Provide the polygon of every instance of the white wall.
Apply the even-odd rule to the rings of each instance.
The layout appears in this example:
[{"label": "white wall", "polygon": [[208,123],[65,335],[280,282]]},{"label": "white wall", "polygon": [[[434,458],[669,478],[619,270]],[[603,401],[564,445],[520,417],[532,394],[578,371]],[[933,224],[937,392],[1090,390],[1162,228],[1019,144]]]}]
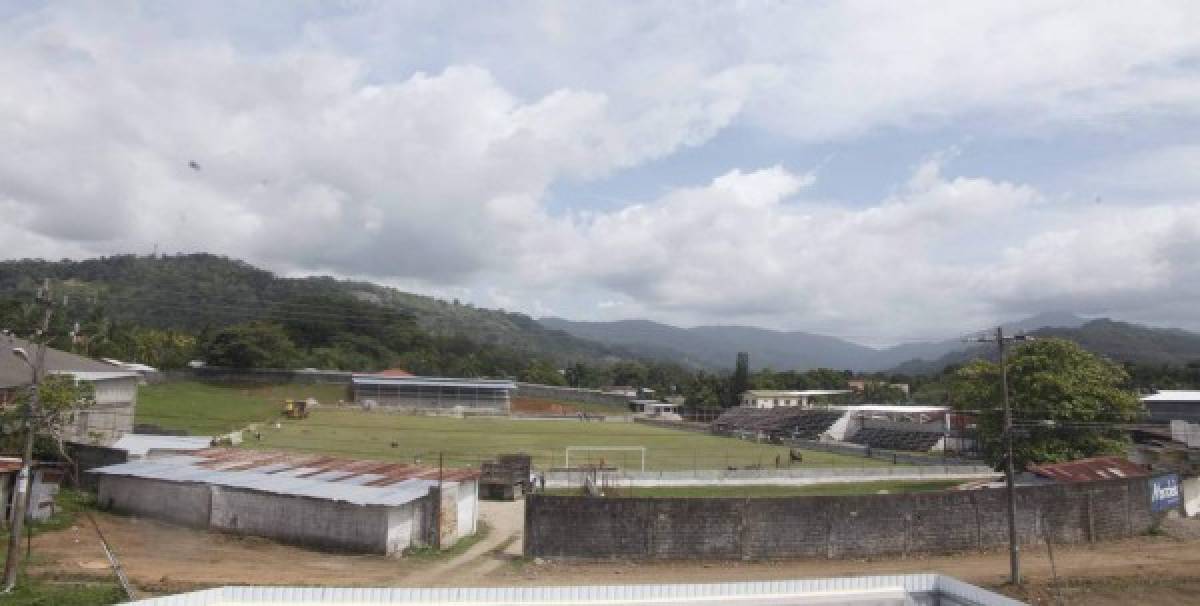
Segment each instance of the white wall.
[{"label": "white wall", "polygon": [[468,480],[457,483],[457,538],[460,539],[469,536],[474,535],[477,530],[478,506],[478,482],[474,480]]},{"label": "white wall", "polygon": [[1183,503],[1185,515],[1189,517],[1200,514],[1200,478],[1192,477],[1194,478],[1182,478],[1181,483]]}]

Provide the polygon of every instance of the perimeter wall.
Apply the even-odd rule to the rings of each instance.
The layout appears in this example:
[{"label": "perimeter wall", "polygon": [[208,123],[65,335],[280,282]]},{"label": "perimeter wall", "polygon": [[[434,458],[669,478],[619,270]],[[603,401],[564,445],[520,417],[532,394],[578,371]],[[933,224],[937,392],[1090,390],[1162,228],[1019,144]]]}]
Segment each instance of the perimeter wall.
[{"label": "perimeter wall", "polygon": [[[613,498],[532,495],[527,498],[524,543],[526,557],[582,559],[774,559],[809,557],[844,558],[898,554],[945,553],[1007,545],[1006,494],[1002,488],[914,494],[772,498]],[[1055,543],[1076,543],[1123,538],[1148,532],[1162,514],[1151,514],[1148,478],[1067,485],[1018,487],[1018,534],[1023,545],[1042,541],[1047,534]]]}]

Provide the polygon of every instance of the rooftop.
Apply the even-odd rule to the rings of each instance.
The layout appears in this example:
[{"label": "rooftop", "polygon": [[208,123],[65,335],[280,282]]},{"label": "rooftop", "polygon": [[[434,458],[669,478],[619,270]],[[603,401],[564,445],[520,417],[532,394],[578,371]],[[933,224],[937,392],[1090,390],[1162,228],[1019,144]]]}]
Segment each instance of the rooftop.
[{"label": "rooftop", "polygon": [[211,438],[204,436],[180,436],[137,434],[124,434],[111,447],[117,449],[125,450],[130,456],[144,457],[152,450],[183,451],[207,450],[211,444]]},{"label": "rooftop", "polygon": [[431,387],[455,387],[516,390],[516,383],[510,380],[498,379],[481,379],[413,376],[398,376],[379,374],[355,374],[352,378],[353,385],[407,385]]},{"label": "rooftop", "polygon": [[940,574],[912,574],[845,578],[710,584],[613,585],[607,586],[475,588],[361,588],[225,587],[138,601],[131,604],[142,606],[278,606],[286,604],[353,604],[357,606],[454,604],[484,606],[531,604],[631,606],[653,605],[658,606],[735,603],[745,606],[827,606],[938,603],[939,598],[945,598],[947,603],[970,604],[977,606],[1022,606],[1020,602]]},{"label": "rooftop", "polygon": [[1114,456],[1081,459],[1063,463],[1038,465],[1029,467],[1029,471],[1039,476],[1067,483],[1084,482],[1125,478],[1150,477],[1150,472],[1144,467],[1134,463],[1123,457]]},{"label": "rooftop", "polygon": [[1193,402],[1200,403],[1200,390],[1159,390],[1157,393],[1139,398],[1144,402]]},{"label": "rooftop", "polygon": [[812,390],[749,390],[745,393],[753,397],[799,397],[846,394],[851,393],[851,390],[835,389],[814,389]]},{"label": "rooftop", "polygon": [[[0,335],[0,388],[6,388],[26,385],[31,382],[31,369],[25,362],[12,353],[12,348],[23,348],[30,357],[36,355],[36,344],[26,340],[7,335]],[[45,352],[45,368],[48,373],[100,373],[125,372],[120,369],[107,363],[48,347]]]},{"label": "rooftop", "polygon": [[397,506],[405,504],[423,496],[438,483],[439,474],[445,482],[456,482],[478,478],[477,470],[445,469],[374,460],[358,460],[316,455],[304,455],[275,451],[211,448],[192,453],[130,462],[93,469],[91,473],[179,482],[195,482],[254,490],[271,493],[325,499],[361,505]]}]

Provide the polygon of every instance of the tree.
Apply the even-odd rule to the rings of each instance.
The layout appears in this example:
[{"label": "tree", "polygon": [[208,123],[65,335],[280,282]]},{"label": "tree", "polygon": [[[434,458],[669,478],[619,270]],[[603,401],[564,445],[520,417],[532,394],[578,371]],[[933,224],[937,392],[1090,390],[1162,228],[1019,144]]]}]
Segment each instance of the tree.
[{"label": "tree", "polygon": [[546,361],[542,360],[536,360],[531,363],[519,373],[519,379],[524,382],[556,386],[562,386],[567,384],[567,380],[553,365]]},{"label": "tree", "polygon": [[247,324],[237,325],[226,328],[214,334],[210,341],[203,346],[204,359],[211,365],[243,369],[254,368],[288,368],[298,359],[298,353],[295,346],[280,326],[264,322],[253,322]]},{"label": "tree", "polygon": [[731,380],[725,406],[729,407],[738,406],[742,393],[750,388],[749,364],[747,352],[738,352],[737,359],[734,373]]},{"label": "tree", "polygon": [[[35,425],[37,436],[35,451],[38,456],[52,456],[65,454],[62,443],[64,429],[73,421],[75,410],[94,404],[94,390],[92,384],[76,380],[68,375],[51,374],[43,377],[38,388],[38,405],[36,410]],[[23,436],[25,406],[31,392],[27,388],[19,392],[14,403],[0,412],[0,427],[6,428],[0,440],[0,448],[10,452],[20,452]]]},{"label": "tree", "polygon": [[[1134,421],[1142,406],[1134,394],[1122,388],[1128,377],[1119,366],[1092,354],[1072,342],[1058,339],[1032,341],[1016,349],[1009,358],[1008,376],[1010,401],[1014,423],[1019,430],[1014,436],[1014,467],[1023,469],[1030,464],[1067,461],[1085,457],[1123,453],[1129,440],[1114,424]],[[951,397],[956,406],[965,410],[978,410],[978,438],[985,461],[999,469],[1004,463],[1003,418],[1000,368],[997,363],[977,359],[958,370],[951,386]]]}]

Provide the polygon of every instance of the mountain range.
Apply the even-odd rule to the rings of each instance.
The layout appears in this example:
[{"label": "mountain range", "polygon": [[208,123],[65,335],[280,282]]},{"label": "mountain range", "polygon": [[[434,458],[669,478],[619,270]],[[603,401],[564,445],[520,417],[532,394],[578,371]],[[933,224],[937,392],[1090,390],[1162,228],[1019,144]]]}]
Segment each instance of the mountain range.
[{"label": "mountain range", "polygon": [[[738,351],[749,353],[751,368],[762,368],[806,370],[819,367],[863,371],[887,371],[898,367],[930,372],[929,366],[944,358],[952,360],[955,353],[971,350],[971,345],[961,340],[951,340],[907,343],[889,347],[875,348],[830,336],[798,331],[780,331],[744,326],[703,326],[684,328],[643,320],[630,320],[607,322],[575,322],[558,318],[543,318],[539,320],[545,326],[583,338],[619,347],[647,356],[674,359],[693,366],[705,368],[726,368],[731,366]],[[1005,324],[1005,330],[1012,333],[1027,332],[1045,327],[1072,329],[1085,325],[1088,320],[1067,312],[1048,312]]]},{"label": "mountain range", "polygon": [[[480,344],[497,346],[564,365],[579,362],[595,364],[625,359],[650,359],[675,362],[697,369],[719,370],[732,368],[738,351],[749,352],[752,367],[782,370],[824,368],[928,374],[991,352],[991,348],[957,340],[906,343],[889,347],[875,348],[826,335],[743,326],[702,326],[686,328],[640,319],[605,322],[582,322],[556,318],[534,319],[524,314],[486,308],[409,293],[368,282],[340,280],[328,277],[284,278],[240,261],[207,254],[169,256],[119,256],[78,261],[0,260],[0,296],[28,299],[44,277],[56,280],[75,300],[92,300],[103,306],[114,319],[155,327],[202,331],[250,320],[332,318],[353,327],[355,313],[399,314],[409,318],[430,335],[468,339]],[[1155,328],[1107,319],[1087,319],[1068,312],[1049,312],[1007,323],[1006,331],[1067,338],[1117,361],[1177,365],[1200,360],[1200,335],[1176,329]]]}]

